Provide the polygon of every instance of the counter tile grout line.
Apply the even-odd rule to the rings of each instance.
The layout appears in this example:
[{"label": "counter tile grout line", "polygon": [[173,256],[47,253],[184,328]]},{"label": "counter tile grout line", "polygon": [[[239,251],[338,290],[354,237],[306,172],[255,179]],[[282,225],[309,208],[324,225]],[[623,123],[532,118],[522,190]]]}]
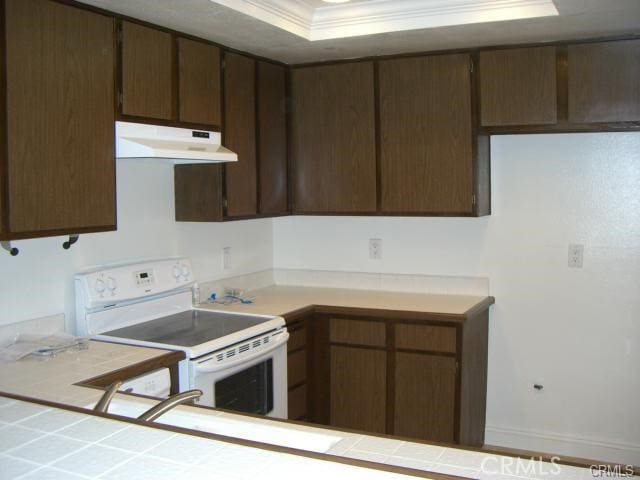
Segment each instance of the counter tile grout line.
[{"label": "counter tile grout line", "polygon": [[[77,449],[62,455],[54,459],[44,463],[40,462],[35,462],[27,458],[17,456],[11,453],[5,452],[5,455],[15,459],[24,461],[28,461],[32,463],[37,463],[43,467],[49,466],[58,461],[68,457],[78,452],[83,450],[90,445],[86,445]],[[22,448],[27,447],[33,443],[46,439],[46,437],[54,437],[59,435],[49,434],[44,435],[26,443],[12,449],[10,450],[14,453]],[[73,439],[75,442],[82,443],[88,443],[85,442]],[[66,438],[67,441],[72,439]]]}]

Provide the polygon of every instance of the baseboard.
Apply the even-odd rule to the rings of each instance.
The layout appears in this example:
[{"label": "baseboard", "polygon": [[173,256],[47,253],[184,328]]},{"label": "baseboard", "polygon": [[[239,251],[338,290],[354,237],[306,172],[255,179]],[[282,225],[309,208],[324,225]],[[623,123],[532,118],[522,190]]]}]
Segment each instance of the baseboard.
[{"label": "baseboard", "polygon": [[603,441],[590,438],[544,432],[529,431],[491,426],[487,426],[485,432],[485,444],[533,451],[554,454],[626,464],[640,465],[640,445]]}]

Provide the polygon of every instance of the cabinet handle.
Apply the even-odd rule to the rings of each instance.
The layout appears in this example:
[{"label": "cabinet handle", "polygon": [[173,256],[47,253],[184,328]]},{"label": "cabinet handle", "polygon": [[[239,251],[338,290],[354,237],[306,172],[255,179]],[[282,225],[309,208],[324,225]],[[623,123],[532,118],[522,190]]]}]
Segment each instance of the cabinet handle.
[{"label": "cabinet handle", "polygon": [[19,253],[19,249],[16,247],[12,247],[10,241],[2,241],[1,243],[0,241],[0,246],[8,252],[12,256],[17,256]]},{"label": "cabinet handle", "polygon": [[70,235],[68,240],[64,242],[63,241],[62,247],[66,250],[70,249],[70,247],[78,241],[79,237],[79,235]]}]

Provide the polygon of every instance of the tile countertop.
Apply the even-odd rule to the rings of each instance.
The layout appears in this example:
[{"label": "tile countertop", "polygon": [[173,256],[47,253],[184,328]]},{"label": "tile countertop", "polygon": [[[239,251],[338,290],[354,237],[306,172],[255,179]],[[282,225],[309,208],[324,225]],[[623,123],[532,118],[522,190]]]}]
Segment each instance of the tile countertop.
[{"label": "tile countertop", "polygon": [[0,364],[0,391],[80,407],[97,401],[103,392],[94,388],[82,387],[74,384],[135,364],[151,360],[167,354],[168,350],[131,346],[111,343],[91,341],[88,349],[79,351],[62,353],[52,358],[38,358],[30,356],[9,364]]},{"label": "tile countertop", "polygon": [[0,478],[23,479],[102,479],[153,480],[189,478],[241,480],[298,478],[303,475],[310,479],[333,478],[347,478],[355,480],[399,480],[413,478],[405,475],[381,471],[213,440],[76,412],[0,397]]},{"label": "tile countertop", "polygon": [[493,304],[493,297],[438,294],[426,294],[347,289],[285,286],[270,286],[250,292],[255,298],[251,304],[241,304],[223,305],[215,303],[201,303],[197,307],[208,309],[258,314],[283,316],[316,305],[350,308],[377,309],[413,312],[425,312],[448,315],[463,315],[478,305],[488,301]]}]

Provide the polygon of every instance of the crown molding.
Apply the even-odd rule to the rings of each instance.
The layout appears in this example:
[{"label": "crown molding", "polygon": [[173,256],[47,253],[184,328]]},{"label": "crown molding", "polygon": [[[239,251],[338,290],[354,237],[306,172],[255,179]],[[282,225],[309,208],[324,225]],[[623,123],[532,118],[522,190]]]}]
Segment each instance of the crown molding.
[{"label": "crown molding", "polygon": [[311,36],[311,27],[315,9],[304,1],[290,0],[211,0],[211,1],[268,23],[272,25],[309,40]]},{"label": "crown molding", "polygon": [[364,2],[354,1],[350,3],[329,5],[315,8],[304,0],[210,0],[253,17],[312,41],[358,36],[389,32],[488,22],[559,15],[552,0],[371,0]]}]

